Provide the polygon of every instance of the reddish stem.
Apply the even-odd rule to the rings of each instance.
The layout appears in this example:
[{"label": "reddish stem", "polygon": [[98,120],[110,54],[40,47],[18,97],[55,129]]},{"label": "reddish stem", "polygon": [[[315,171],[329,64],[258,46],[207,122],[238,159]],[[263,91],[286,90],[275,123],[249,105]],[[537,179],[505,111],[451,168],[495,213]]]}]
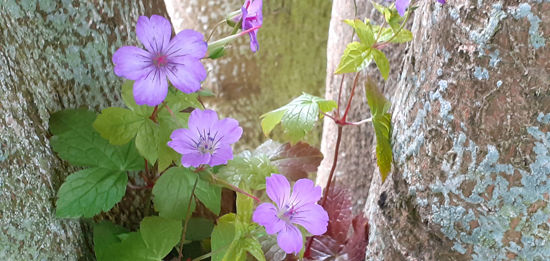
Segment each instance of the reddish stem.
[{"label": "reddish stem", "polygon": [[157,118],[158,106],[159,105],[155,106],[153,111],[150,117],[150,118],[153,122],[157,123]]},{"label": "reddish stem", "polygon": [[346,75],[342,75],[341,81],[339,89],[338,100],[337,105],[338,105],[335,115],[338,119],[339,116],[339,113],[341,101],[342,91],[344,80],[344,76]]},{"label": "reddish stem", "polygon": [[345,122],[351,105],[352,100],[354,96],[354,94],[357,84],[359,77],[359,72],[357,72],[355,77],[352,89],[348,102],[346,109],[342,118],[342,122]]}]

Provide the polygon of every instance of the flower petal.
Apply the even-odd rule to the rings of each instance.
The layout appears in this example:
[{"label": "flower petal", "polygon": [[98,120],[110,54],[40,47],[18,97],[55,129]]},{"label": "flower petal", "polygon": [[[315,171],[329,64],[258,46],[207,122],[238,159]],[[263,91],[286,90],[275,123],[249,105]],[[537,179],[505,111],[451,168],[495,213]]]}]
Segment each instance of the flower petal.
[{"label": "flower petal", "polygon": [[302,248],[303,242],[302,235],[299,229],[293,225],[285,224],[285,226],[279,233],[277,239],[278,244],[285,252],[289,254],[293,253],[294,254],[298,254]]},{"label": "flower petal", "polygon": [[320,186],[315,186],[312,180],[306,179],[299,179],[294,185],[292,193],[290,197],[289,204],[295,207],[295,208],[299,208],[304,205],[316,203],[321,198],[322,194],[322,190]]},{"label": "flower petal", "polygon": [[238,121],[234,119],[230,118],[226,118],[216,122],[211,128],[217,131],[218,131],[218,135],[222,135],[224,137],[219,141],[225,144],[232,144],[236,142],[241,138],[243,131],[243,130],[239,125]]},{"label": "flower petal", "polygon": [[323,208],[323,207],[317,204],[306,204],[297,209],[296,210],[295,214],[291,217],[290,221],[300,225],[307,229],[311,234],[316,235],[320,235],[324,234],[327,230],[328,222],[329,219],[328,214]]},{"label": "flower petal", "polygon": [[255,19],[260,23],[258,24],[262,24],[263,20],[262,9],[262,0],[254,0],[249,6],[247,9],[248,13],[248,17],[255,17]]},{"label": "flower petal", "polygon": [[277,233],[282,230],[285,226],[285,222],[277,217],[277,209],[273,204],[269,203],[261,203],[256,209],[253,214],[252,220],[260,225],[264,226],[268,234],[273,234]]},{"label": "flower petal", "polygon": [[169,141],[167,145],[177,152],[181,154],[186,154],[193,153],[198,151],[195,141],[199,139],[198,133],[193,131],[189,129],[177,129],[172,132],[170,139],[173,141]]},{"label": "flower petal", "polygon": [[218,121],[218,116],[216,112],[212,110],[205,110],[195,109],[190,115],[188,122],[188,127],[193,131],[197,131],[201,132],[205,131],[209,131],[212,126]]},{"label": "flower petal", "polygon": [[148,72],[153,69],[151,54],[144,50],[140,48],[133,46],[124,46],[115,51],[112,58],[113,63],[115,64],[114,71],[117,76],[132,80],[137,80],[143,77]]},{"label": "flower petal", "polygon": [[143,78],[136,80],[133,86],[133,92],[135,100],[138,105],[144,105],[155,106],[160,104],[164,100],[167,95],[168,91],[168,84],[164,73],[157,69],[151,69]]},{"label": "flower petal", "polygon": [[170,22],[165,18],[161,16],[157,15],[152,15],[150,19],[145,16],[139,16],[136,27],[136,33],[139,40],[144,45],[146,49],[153,53],[158,54],[164,53],[169,45],[172,32],[172,27]]},{"label": "flower petal", "polygon": [[406,10],[410,4],[410,0],[396,0],[395,4],[396,6],[396,8],[400,16],[404,16]]},{"label": "flower petal", "polygon": [[184,154],[182,156],[181,162],[184,167],[188,167],[192,166],[194,167],[198,167],[202,164],[208,164],[210,160],[211,156],[209,153],[204,153],[204,154],[197,151],[197,152],[194,153]]},{"label": "flower petal", "polygon": [[168,58],[176,60],[185,57],[192,57],[198,59],[200,59],[204,57],[207,51],[207,44],[204,40],[204,36],[200,33],[193,30],[187,29],[179,32],[170,42],[168,46],[167,51]]},{"label": "flower petal", "polygon": [[218,148],[217,148],[215,152],[212,154],[211,159],[209,164],[211,167],[224,164],[227,164],[228,160],[229,160],[233,159],[233,153],[232,149],[230,145],[223,144]]},{"label": "flower petal", "polygon": [[272,174],[270,177],[266,177],[266,192],[269,198],[276,203],[280,210],[284,205],[288,200],[290,196],[290,185],[288,181],[285,176],[277,174]]},{"label": "flower petal", "polygon": [[201,83],[206,77],[206,71],[203,64],[198,60],[187,58],[189,59],[182,59],[177,63],[170,61],[169,65],[166,68],[167,75],[173,86],[185,93],[191,93],[195,92],[200,89]]}]

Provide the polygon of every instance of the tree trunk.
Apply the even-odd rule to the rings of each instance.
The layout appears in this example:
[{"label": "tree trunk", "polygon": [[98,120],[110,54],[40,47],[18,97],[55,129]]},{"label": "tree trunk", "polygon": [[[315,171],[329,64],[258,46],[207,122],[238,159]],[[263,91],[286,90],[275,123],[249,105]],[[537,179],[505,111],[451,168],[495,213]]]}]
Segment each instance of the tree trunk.
[{"label": "tree trunk", "polygon": [[55,217],[56,192],[67,175],[74,170],[58,159],[49,146],[48,122],[51,113],[66,108],[87,107],[96,110],[115,104],[120,105],[120,88],[122,80],[114,75],[111,59],[112,53],[120,46],[138,44],[134,32],[137,19],[140,15],[158,14],[167,16],[163,1],[25,1],[1,0],[0,7],[0,96],[2,101],[0,111],[0,260],[85,260],[92,259],[90,238],[84,233],[81,222],[74,220],[63,220]]},{"label": "tree trunk", "polygon": [[[267,1],[263,0],[263,26],[258,32],[259,49],[255,54],[250,51],[248,36],[240,38],[237,42],[229,45],[226,56],[217,60],[205,60],[210,72],[204,86],[213,90],[217,97],[207,100],[210,107],[214,107],[227,116],[239,120],[244,130],[242,139],[237,145],[237,150],[254,148],[265,141],[266,137],[261,130],[259,115],[280,107],[304,92],[314,95],[321,96],[324,89],[327,39],[331,5],[329,0],[301,0]],[[177,31],[192,27],[208,36],[216,23],[223,20],[228,13],[240,9],[245,0],[207,0],[194,1],[167,0],[167,6]],[[212,40],[219,39],[230,34],[232,30],[227,24],[216,27]],[[307,137],[309,143],[320,144],[320,131],[317,131]],[[276,127],[274,139],[281,137],[280,129]]]},{"label": "tree trunk", "polygon": [[[392,72],[400,75],[394,91],[384,91],[393,103],[392,111],[394,166],[386,182],[381,184],[378,171],[373,172],[365,207],[371,227],[367,258],[375,260],[499,260],[507,259],[550,260],[549,222],[550,160],[550,50],[545,39],[550,32],[550,3],[546,1],[477,1],[455,0],[443,6],[433,1],[419,1],[411,31],[416,38],[408,45],[402,63],[392,63]],[[361,169],[374,170],[373,146],[361,147],[363,143],[346,141],[341,145],[353,151],[368,152],[370,161],[361,165]],[[349,165],[339,164],[339,170],[343,176],[358,175],[348,170]],[[348,180],[367,179],[363,177],[341,178],[344,183]],[[362,153],[348,156],[363,158]],[[335,1],[334,8],[344,7]],[[325,129],[327,137],[331,135],[330,129]],[[372,139],[372,135],[358,139]],[[334,91],[335,87],[326,83]]]}]

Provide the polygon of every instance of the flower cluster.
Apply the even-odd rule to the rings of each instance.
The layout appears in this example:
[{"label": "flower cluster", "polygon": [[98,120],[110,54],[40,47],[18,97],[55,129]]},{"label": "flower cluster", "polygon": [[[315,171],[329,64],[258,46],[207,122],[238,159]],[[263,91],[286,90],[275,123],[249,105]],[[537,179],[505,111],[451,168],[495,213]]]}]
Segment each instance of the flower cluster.
[{"label": "flower cluster", "polygon": [[206,55],[207,45],[202,34],[193,30],[183,30],[171,39],[172,25],[166,18],[154,14],[150,18],[143,16],[139,17],[136,28],[136,33],[139,40],[144,46],[146,50],[133,46],[123,46],[114,53],[112,60],[115,65],[114,70],[116,75],[134,81],[133,92],[136,103],[142,105],[156,106],[166,98],[168,91],[167,77],[174,87],[186,93],[191,93],[200,89],[200,84],[206,77],[206,71],[200,60]]},{"label": "flower cluster", "polygon": [[293,224],[301,225],[310,233],[314,235],[320,235],[326,232],[329,218],[327,212],[317,203],[321,197],[322,193],[321,187],[314,185],[313,181],[306,179],[301,179],[296,182],[291,195],[290,190],[290,185],[286,177],[278,174],[272,174],[271,177],[266,178],[266,192],[268,196],[276,205],[269,203],[263,203],[258,206],[253,214],[253,221],[265,227],[267,234],[273,234],[278,233],[277,240],[279,246],[287,253],[299,253],[303,244],[302,232]]},{"label": "flower cluster", "polygon": [[211,110],[204,110],[195,109],[191,114],[188,121],[188,128],[184,129],[175,129],[171,135],[168,145],[177,152],[182,154],[181,162],[184,167],[198,167],[203,164],[207,164],[213,166],[225,164],[233,158],[233,154],[231,145],[240,139],[243,131],[236,120],[229,118],[219,120],[216,112]]}]

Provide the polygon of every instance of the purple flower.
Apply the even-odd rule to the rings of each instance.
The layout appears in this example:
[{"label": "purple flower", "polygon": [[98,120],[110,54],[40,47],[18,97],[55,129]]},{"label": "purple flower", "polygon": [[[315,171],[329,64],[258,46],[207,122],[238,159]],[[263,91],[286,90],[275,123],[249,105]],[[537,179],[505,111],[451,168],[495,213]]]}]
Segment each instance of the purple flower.
[{"label": "purple flower", "polygon": [[168,145],[177,152],[182,154],[181,164],[185,167],[189,166],[198,167],[202,164],[206,164],[213,166],[224,164],[233,158],[233,154],[231,145],[240,139],[243,131],[235,119],[228,118],[219,120],[216,112],[212,110],[204,110],[195,109],[191,114],[188,121],[188,129],[177,129],[172,132]]},{"label": "purple flower", "polygon": [[300,179],[295,183],[292,194],[290,194],[290,185],[286,177],[278,174],[272,174],[271,177],[266,178],[266,191],[269,198],[275,202],[276,206],[270,203],[263,203],[258,206],[254,212],[253,217],[253,221],[265,227],[267,233],[270,234],[278,233],[277,240],[279,246],[287,253],[299,253],[302,247],[302,233],[294,224],[302,225],[309,233],[316,235],[321,235],[326,232],[328,223],[328,214],[321,206],[316,203],[321,197],[322,192],[321,187],[317,186],[309,179]]},{"label": "purple flower", "polygon": [[[240,20],[242,17],[242,30],[245,31],[257,27],[261,27],[263,21],[262,10],[262,0],[246,0],[244,4],[241,8],[241,12],[242,12],[241,16],[237,17],[237,20]],[[257,40],[257,34],[258,28],[249,32],[248,33],[250,37],[250,47],[253,52],[256,52],[259,48],[259,44]]]},{"label": "purple flower", "polygon": [[133,92],[136,103],[142,105],[156,106],[164,100],[168,91],[167,76],[174,87],[186,93],[191,93],[200,89],[200,84],[206,77],[206,71],[200,60],[205,56],[207,49],[207,44],[203,39],[203,35],[193,30],[183,30],[171,39],[172,29],[171,23],[163,17],[153,14],[150,18],[140,15],[136,27],[136,34],[141,43],[145,46],[146,50],[133,46],[123,46],[114,53],[112,60],[115,65],[114,71],[116,75],[134,81]]},{"label": "purple flower", "polygon": [[[406,10],[410,4],[410,1],[412,0],[396,0],[395,2],[396,8],[400,16],[404,16]],[[446,0],[437,0],[439,3],[444,4],[446,3]]]}]

